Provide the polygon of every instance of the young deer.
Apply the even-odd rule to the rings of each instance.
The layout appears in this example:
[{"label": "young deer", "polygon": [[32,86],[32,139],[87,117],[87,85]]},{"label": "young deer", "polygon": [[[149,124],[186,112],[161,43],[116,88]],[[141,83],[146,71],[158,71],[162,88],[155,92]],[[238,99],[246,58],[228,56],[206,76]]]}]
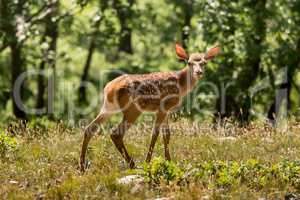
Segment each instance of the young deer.
[{"label": "young deer", "polygon": [[164,129],[163,140],[166,160],[170,160],[169,148],[170,132],[167,122],[168,113],[176,107],[180,105],[181,101],[186,94],[194,88],[197,82],[202,76],[205,64],[220,52],[220,48],[216,46],[210,49],[205,53],[194,53],[189,56],[181,46],[176,43],[175,49],[179,59],[187,63],[186,67],[179,71],[175,72],[159,72],[147,74],[132,75],[126,74],[119,77],[113,80],[106,85],[104,89],[104,100],[102,108],[98,116],[85,128],[80,159],[80,167],[81,171],[85,171],[85,157],[88,144],[92,136],[97,130],[97,126],[107,120],[114,113],[123,112],[123,121],[115,128],[110,136],[114,144],[131,168],[135,167],[134,161],[128,153],[123,142],[123,138],[126,131],[136,120],[142,112],[146,111],[155,112],[156,114],[155,124],[153,130],[150,146],[146,158],[146,162],[150,162],[155,144],[163,123]]}]

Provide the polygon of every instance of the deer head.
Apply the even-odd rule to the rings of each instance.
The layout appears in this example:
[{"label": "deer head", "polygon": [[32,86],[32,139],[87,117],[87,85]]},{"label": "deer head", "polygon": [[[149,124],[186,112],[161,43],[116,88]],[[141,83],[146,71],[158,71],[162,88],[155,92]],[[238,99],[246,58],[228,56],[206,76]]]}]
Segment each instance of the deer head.
[{"label": "deer head", "polygon": [[220,47],[217,45],[211,48],[205,53],[193,53],[190,55],[187,54],[183,47],[182,47],[178,44],[176,44],[175,47],[176,53],[180,60],[182,60],[186,62],[189,69],[193,76],[198,78],[201,77],[204,71],[205,66],[209,60],[213,59],[216,56],[220,53]]}]

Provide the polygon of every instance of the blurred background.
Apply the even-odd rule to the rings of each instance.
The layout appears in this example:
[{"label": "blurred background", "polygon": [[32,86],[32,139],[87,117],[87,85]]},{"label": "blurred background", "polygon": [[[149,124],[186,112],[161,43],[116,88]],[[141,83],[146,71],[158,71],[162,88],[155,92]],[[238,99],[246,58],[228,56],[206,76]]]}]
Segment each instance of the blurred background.
[{"label": "blurred background", "polygon": [[[4,123],[16,118],[31,120],[41,117],[57,120],[63,119],[76,121],[83,118],[90,119],[96,115],[100,105],[103,85],[121,73],[147,73],[157,71],[180,70],[185,64],[179,62],[174,50],[174,43],[179,41],[188,52],[203,52],[215,44],[219,44],[222,49],[221,55],[208,64],[204,78],[193,92],[187,97],[177,114],[188,118],[214,121],[228,117],[243,123],[253,120],[267,120],[273,123],[279,116],[292,118],[298,120],[300,112],[299,107],[300,76],[299,72],[300,54],[300,0],[154,0],[79,0],[75,1],[65,0],[0,0],[0,121]],[[16,81],[26,71],[25,80],[21,81],[19,94],[27,111],[18,106],[18,98],[13,95],[16,90]]]}]

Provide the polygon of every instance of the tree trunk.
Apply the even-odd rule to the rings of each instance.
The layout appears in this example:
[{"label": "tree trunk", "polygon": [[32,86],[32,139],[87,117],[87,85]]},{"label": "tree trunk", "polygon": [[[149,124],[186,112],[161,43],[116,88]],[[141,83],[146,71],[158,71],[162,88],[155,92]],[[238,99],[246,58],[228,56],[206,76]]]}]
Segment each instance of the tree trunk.
[{"label": "tree trunk", "polygon": [[268,111],[267,115],[268,119],[271,123],[275,124],[276,120],[276,117],[283,101],[285,97],[287,102],[286,107],[286,111],[289,112],[291,108],[291,95],[290,95],[292,87],[293,77],[297,69],[300,64],[300,38],[299,36],[297,43],[296,50],[294,51],[295,57],[289,64],[288,66],[286,78],[285,82],[283,83],[279,86],[279,90],[284,91],[284,95],[280,94],[276,94],[276,96]]},{"label": "tree trunk", "polygon": [[24,61],[22,57],[22,43],[18,41],[16,34],[16,29],[15,24],[16,16],[21,15],[23,10],[24,0],[18,1],[14,11],[11,7],[12,5],[10,1],[6,0],[2,0],[0,4],[1,21],[1,30],[6,36],[6,42],[9,47],[11,51],[11,58],[10,56],[11,62],[11,92],[10,90],[11,95],[13,110],[14,115],[18,118],[24,119],[26,118],[26,114],[24,110],[24,106],[22,101],[24,94],[24,80],[20,84],[20,91],[14,89],[17,83],[16,81],[19,77],[24,71]]},{"label": "tree trunk", "polygon": [[[81,77],[81,80],[78,93],[78,97],[79,101],[84,102],[86,102],[87,101],[86,96],[86,86],[85,84],[88,79],[88,74],[92,60],[92,58],[94,51],[96,47],[96,43],[97,37],[99,34],[99,27],[103,18],[103,16],[101,16],[101,18],[96,21],[93,28],[94,28],[93,33],[92,31],[90,43],[89,45],[87,58],[85,63],[83,73]],[[107,2],[103,2],[101,0],[99,5],[100,7],[101,12],[102,14],[108,5]]]},{"label": "tree trunk", "polygon": [[187,48],[189,35],[191,26],[191,22],[193,11],[193,7],[192,3],[185,3],[187,4],[183,5],[182,11],[184,16],[184,21],[181,34],[182,40],[182,44],[185,49]]},{"label": "tree trunk", "polygon": [[132,33],[132,29],[128,27],[127,26],[125,22],[123,21],[126,21],[122,19],[121,26],[121,36],[119,46],[119,51],[129,53],[127,54],[131,54],[133,53],[132,46],[131,37]]},{"label": "tree trunk", "polygon": [[[46,86],[43,74],[39,74],[38,77],[38,86],[37,101],[36,108],[39,109],[43,109],[45,105],[44,93],[45,93]],[[39,67],[39,72],[42,73],[44,71],[46,62],[44,57],[42,60]],[[45,42],[45,39],[46,35],[45,33],[44,39],[41,41]],[[42,114],[41,112],[40,114]]]},{"label": "tree trunk", "polygon": [[265,20],[266,16],[265,17],[266,9],[266,0],[257,0],[250,3],[253,10],[253,14],[252,19],[254,25],[253,32],[249,35],[247,47],[248,48],[247,52],[247,56],[245,64],[245,68],[239,75],[238,84],[241,88],[240,89],[243,94],[242,99],[237,100],[240,102],[239,106],[240,110],[237,114],[239,121],[243,123],[248,123],[250,119],[251,98],[248,92],[249,89],[257,78],[259,73],[261,61],[261,56],[263,47],[263,43],[265,39],[266,35],[266,24]]},{"label": "tree trunk", "polygon": [[267,115],[269,122],[275,125],[278,112],[279,111],[281,106],[285,99],[286,100],[287,100],[286,104],[287,103],[286,111],[287,113],[290,108],[290,97],[291,85],[291,81],[287,80],[287,82],[280,85],[278,90],[276,90],[276,93],[275,98],[268,111]]},{"label": "tree trunk", "polygon": [[[49,16],[50,19],[48,24],[49,24],[48,28],[50,29],[49,32],[49,38],[51,38],[48,54],[49,58],[49,68],[51,69],[52,73],[49,78],[48,83],[48,106],[47,113],[49,118],[53,118],[54,114],[54,106],[55,96],[54,91],[55,93],[56,65],[56,54],[57,48],[58,30],[58,21],[53,22]],[[50,14],[53,16],[57,16],[59,12],[59,0],[53,0],[57,2],[52,6],[54,11]]]},{"label": "tree trunk", "polygon": [[[17,78],[24,72],[23,69],[23,62],[21,49],[21,45],[16,41],[10,44],[11,53],[11,96],[13,104],[13,111],[14,115],[18,118],[25,119],[26,115],[23,109],[24,108],[22,100],[24,88],[24,82],[21,83],[20,91],[20,95],[15,93],[19,91],[16,91],[14,87],[15,87]],[[21,99],[16,98],[16,95],[20,97]]]},{"label": "tree trunk", "polygon": [[[46,17],[45,24],[45,32],[42,41],[45,42],[47,41],[47,38],[50,38],[49,48],[48,48],[43,56],[39,69],[41,73],[48,67],[52,72],[52,73],[49,78],[48,83],[48,105],[47,112],[50,116],[50,118],[53,114],[54,110],[54,88],[55,78],[56,58],[56,54],[58,34],[58,21],[52,21],[52,18],[58,15],[58,11],[59,1],[58,1],[52,5],[50,9],[52,9],[51,13]],[[45,100],[44,98],[46,89],[45,76],[44,74],[39,74],[38,79],[38,91],[36,108],[41,109],[45,107]]]},{"label": "tree trunk", "polygon": [[86,82],[88,78],[88,74],[90,67],[94,50],[95,48],[96,34],[93,34],[93,35],[90,42],[90,46],[89,46],[87,58],[84,66],[84,70],[81,79],[81,81],[79,89],[79,101],[86,102],[86,87],[85,82]]},{"label": "tree trunk", "polygon": [[132,18],[132,6],[134,2],[134,0],[128,0],[128,6],[122,5],[122,2],[119,0],[114,0],[113,2],[113,6],[117,13],[118,19],[120,23],[121,30],[120,31],[121,36],[120,34],[119,48],[118,46],[119,51],[131,54],[133,53],[132,44],[132,30],[128,23]]},{"label": "tree trunk", "polygon": [[[226,118],[230,117],[236,113],[237,107],[237,103],[235,99],[235,92],[230,90],[228,86],[224,83],[224,80],[217,82],[218,87],[218,91],[220,91],[220,96],[219,94],[216,100],[214,118],[214,122],[222,122],[224,118]],[[231,23],[226,24],[229,28],[230,29],[224,31],[223,36],[224,38],[228,38],[234,36],[237,28],[236,25],[237,24],[234,15],[230,15],[232,16],[228,16],[228,21],[233,22]],[[231,62],[227,59],[225,59],[224,62],[224,68],[226,69],[225,73],[220,67],[221,72],[221,76],[224,76],[224,72],[226,77],[232,77],[233,70],[235,65],[234,58]],[[228,50],[227,52],[224,52],[224,57],[231,57],[235,56],[231,49],[234,49],[235,44],[231,42],[229,44],[225,39],[225,45],[227,46]],[[236,11],[232,8],[231,8],[230,12],[234,13]],[[230,80],[229,80],[225,82],[230,82]]]}]

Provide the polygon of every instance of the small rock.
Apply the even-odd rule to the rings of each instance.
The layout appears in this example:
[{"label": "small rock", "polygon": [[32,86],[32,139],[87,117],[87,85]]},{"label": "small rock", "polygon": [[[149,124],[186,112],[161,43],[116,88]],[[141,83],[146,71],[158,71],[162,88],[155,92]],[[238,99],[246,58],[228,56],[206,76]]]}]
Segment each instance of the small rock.
[{"label": "small rock", "polygon": [[202,200],[206,200],[210,199],[210,196],[208,195],[206,195],[201,198]]},{"label": "small rock", "polygon": [[117,180],[117,183],[120,184],[127,184],[136,183],[140,183],[144,181],[142,177],[139,175],[129,175],[124,177],[123,177]]},{"label": "small rock", "polygon": [[235,141],[238,139],[235,137],[230,136],[228,137],[221,137],[220,136],[219,141]]},{"label": "small rock", "polygon": [[264,142],[273,143],[274,141],[270,138],[262,138],[263,143]]},{"label": "small rock", "polygon": [[10,180],[9,183],[12,184],[18,184],[18,181],[12,180]]},{"label": "small rock", "polygon": [[158,198],[153,199],[155,200],[172,200],[174,198],[170,197],[160,197]]}]

